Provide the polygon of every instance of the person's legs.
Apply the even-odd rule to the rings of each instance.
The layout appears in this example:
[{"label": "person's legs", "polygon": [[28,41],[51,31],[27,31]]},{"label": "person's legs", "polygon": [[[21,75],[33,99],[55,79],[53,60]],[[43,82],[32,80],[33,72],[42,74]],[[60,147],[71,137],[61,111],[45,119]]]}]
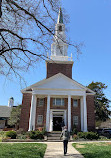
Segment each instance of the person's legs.
[{"label": "person's legs", "polygon": [[67,152],[68,140],[66,140],[66,154]]},{"label": "person's legs", "polygon": [[66,140],[63,140],[64,150],[64,156],[66,153]]}]

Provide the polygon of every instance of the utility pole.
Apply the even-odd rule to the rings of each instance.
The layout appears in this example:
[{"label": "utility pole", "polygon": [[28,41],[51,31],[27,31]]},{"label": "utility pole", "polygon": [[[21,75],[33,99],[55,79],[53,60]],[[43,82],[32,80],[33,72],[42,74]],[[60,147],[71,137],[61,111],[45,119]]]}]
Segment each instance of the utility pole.
[{"label": "utility pole", "polygon": [[2,0],[0,0],[0,19],[2,15]]}]

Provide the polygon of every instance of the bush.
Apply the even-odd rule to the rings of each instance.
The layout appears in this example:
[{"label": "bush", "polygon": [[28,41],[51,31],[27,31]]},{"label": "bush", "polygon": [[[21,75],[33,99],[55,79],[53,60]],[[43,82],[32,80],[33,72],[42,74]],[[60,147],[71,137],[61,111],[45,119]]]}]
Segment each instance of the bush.
[{"label": "bush", "polygon": [[6,137],[10,137],[12,139],[16,139],[17,134],[16,131],[10,131],[6,132]]},{"label": "bush", "polygon": [[78,132],[78,134],[77,134],[79,138],[90,139],[90,140],[94,139],[98,139],[99,137],[100,136],[96,133],[92,132]]},{"label": "bush", "polygon": [[74,141],[75,140],[79,139],[78,138],[78,137],[75,133],[73,136]]},{"label": "bush", "polygon": [[77,132],[78,132],[76,127],[74,127],[72,131],[72,135],[77,134]]},{"label": "bush", "polygon": [[29,133],[29,137],[32,139],[43,139],[44,137],[44,131],[32,131],[30,132]]}]

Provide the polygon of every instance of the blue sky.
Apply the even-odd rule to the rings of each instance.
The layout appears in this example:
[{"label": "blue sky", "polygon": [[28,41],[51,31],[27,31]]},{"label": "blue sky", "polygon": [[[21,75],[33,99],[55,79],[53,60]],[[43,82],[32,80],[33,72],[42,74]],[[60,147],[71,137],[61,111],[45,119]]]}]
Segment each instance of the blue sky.
[{"label": "blue sky", "polygon": [[[74,62],[73,69],[73,79],[77,81],[85,86],[92,82],[92,81],[96,82],[96,81],[105,83],[109,87],[104,91],[107,97],[111,100],[111,71],[110,73],[111,67],[111,1],[109,0],[62,0],[63,5],[70,17],[70,24],[68,24],[68,36],[71,40],[79,43],[80,42],[84,42],[84,46],[85,45],[82,49],[82,55],[79,56],[79,59],[76,58],[76,52],[71,48],[70,47],[68,51],[69,55],[73,52],[73,58]],[[15,105],[20,104],[22,101],[22,95],[20,91],[23,87],[24,86],[19,84],[18,80],[14,79],[13,81],[9,80],[8,81],[5,77],[1,76],[0,79],[0,105],[7,105],[8,103],[8,99],[12,96],[13,96],[15,101]],[[30,70],[28,73],[24,73],[24,79],[26,80],[27,86],[28,86],[37,82],[45,78],[46,76],[46,68],[45,61],[40,61],[42,62],[38,62],[35,68]]]}]

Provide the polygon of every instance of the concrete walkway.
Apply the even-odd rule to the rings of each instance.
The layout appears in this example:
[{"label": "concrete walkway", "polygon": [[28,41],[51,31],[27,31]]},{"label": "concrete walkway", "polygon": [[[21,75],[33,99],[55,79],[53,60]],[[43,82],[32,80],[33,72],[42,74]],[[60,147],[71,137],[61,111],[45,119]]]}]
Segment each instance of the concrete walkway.
[{"label": "concrete walkway", "polygon": [[47,143],[47,147],[46,152],[44,158],[65,158],[63,157],[67,158],[66,157],[73,158],[84,158],[76,149],[72,147],[72,143],[70,141],[68,144],[68,151],[65,157],[64,154],[63,156],[63,143],[61,142],[47,142],[46,145]]}]

